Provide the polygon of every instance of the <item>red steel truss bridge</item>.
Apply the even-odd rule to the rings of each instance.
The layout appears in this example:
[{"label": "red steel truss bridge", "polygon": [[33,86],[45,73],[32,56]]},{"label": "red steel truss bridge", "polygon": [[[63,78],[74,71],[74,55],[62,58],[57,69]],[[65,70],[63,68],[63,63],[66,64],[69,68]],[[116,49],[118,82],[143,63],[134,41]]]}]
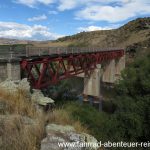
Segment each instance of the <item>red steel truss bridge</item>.
[{"label": "red steel truss bridge", "polygon": [[96,68],[97,64],[101,64],[102,62],[111,60],[112,59],[116,59],[122,57],[125,53],[123,49],[115,48],[109,48],[105,49],[97,48],[58,48],[51,48],[53,47],[45,48],[41,48],[31,47],[27,49],[26,48],[26,52],[18,55],[21,59],[20,63],[22,75],[22,78],[27,77],[28,79],[31,83],[32,87],[39,89],[45,88],[50,85],[55,84],[59,81],[79,74],[84,73],[88,75],[93,70]]}]

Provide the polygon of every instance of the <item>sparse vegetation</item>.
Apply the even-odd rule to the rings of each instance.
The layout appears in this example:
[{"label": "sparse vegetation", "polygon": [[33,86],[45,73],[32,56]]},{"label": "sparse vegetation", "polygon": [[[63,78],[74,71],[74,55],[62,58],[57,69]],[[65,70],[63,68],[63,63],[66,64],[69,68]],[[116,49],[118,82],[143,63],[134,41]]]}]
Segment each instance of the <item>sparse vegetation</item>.
[{"label": "sparse vegetation", "polygon": [[28,98],[26,91],[22,90],[18,90],[17,92],[13,93],[8,92],[1,88],[0,91],[0,103],[6,105],[3,109],[5,110],[1,111],[0,120],[0,133],[2,140],[2,144],[0,148],[0,149],[7,150],[38,150],[40,146],[40,142],[43,137],[44,133],[45,118],[43,114],[37,111],[31,101],[32,100]]},{"label": "sparse vegetation", "polygon": [[[67,106],[67,109],[63,108],[59,108],[54,110],[53,112],[48,115],[48,119],[50,123],[51,122],[58,124],[65,125],[71,125],[75,128],[77,132],[82,133],[80,132],[89,133],[89,131],[86,126],[81,123],[78,119],[74,119],[72,116],[71,111],[68,111],[69,106],[68,108]],[[74,105],[69,105],[72,106]]]},{"label": "sparse vegetation", "polygon": [[1,100],[0,101],[3,101],[6,105],[5,111],[10,112],[8,113],[13,113],[17,114],[24,115],[31,117],[35,117],[36,115],[36,110],[32,105],[32,103],[30,99],[28,99],[26,91],[23,91],[18,89],[18,91],[14,93],[10,93],[7,91],[1,88],[0,91],[0,96]]},{"label": "sparse vegetation", "polygon": [[44,126],[43,126],[42,122],[39,122],[43,120],[39,120],[38,119],[37,124],[33,125],[29,123],[30,124],[25,124],[24,120],[22,119],[28,119],[23,117],[19,115],[10,115],[2,121],[1,119],[0,132],[1,137],[2,135],[2,144],[0,147],[0,149],[5,150],[36,150],[40,148],[40,142],[43,137]]}]

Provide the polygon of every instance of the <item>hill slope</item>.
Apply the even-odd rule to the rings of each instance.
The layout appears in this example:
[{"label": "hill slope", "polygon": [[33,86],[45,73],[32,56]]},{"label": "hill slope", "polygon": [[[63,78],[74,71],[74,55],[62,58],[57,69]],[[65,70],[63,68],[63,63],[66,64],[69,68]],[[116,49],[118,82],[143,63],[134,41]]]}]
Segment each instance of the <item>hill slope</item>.
[{"label": "hill slope", "polygon": [[20,40],[14,39],[4,38],[0,38],[0,45],[4,45],[17,44],[28,44],[28,41],[26,40]]},{"label": "hill slope", "polygon": [[146,41],[150,39],[150,17],[148,18],[142,18],[134,20],[121,27],[117,29],[109,30],[103,30],[88,32],[82,32],[72,36],[67,36],[59,39],[53,42],[48,43],[50,44],[53,43],[52,46],[54,43],[60,45],[60,42],[62,45],[73,46],[82,46],[80,47],[88,46],[92,46],[97,47],[95,46],[102,47],[125,47],[132,44]]}]

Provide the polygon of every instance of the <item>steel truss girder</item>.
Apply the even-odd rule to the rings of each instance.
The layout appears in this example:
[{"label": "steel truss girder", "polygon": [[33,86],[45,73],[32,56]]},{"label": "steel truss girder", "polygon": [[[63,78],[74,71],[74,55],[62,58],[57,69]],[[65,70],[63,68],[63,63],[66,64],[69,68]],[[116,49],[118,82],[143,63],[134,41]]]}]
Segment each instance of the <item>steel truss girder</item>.
[{"label": "steel truss girder", "polygon": [[23,77],[27,77],[30,82],[32,87],[38,89],[46,88],[48,86],[52,84],[55,84],[61,80],[77,75],[81,73],[89,74],[90,72],[96,68],[96,65],[101,63],[104,61],[118,58],[123,56],[124,54],[124,50],[114,50],[116,51],[100,52],[93,53],[77,54],[72,54],[65,56],[60,56],[53,58],[49,56],[44,56],[36,60],[34,58],[30,59],[23,59],[21,62],[21,68],[23,75],[24,73]]}]

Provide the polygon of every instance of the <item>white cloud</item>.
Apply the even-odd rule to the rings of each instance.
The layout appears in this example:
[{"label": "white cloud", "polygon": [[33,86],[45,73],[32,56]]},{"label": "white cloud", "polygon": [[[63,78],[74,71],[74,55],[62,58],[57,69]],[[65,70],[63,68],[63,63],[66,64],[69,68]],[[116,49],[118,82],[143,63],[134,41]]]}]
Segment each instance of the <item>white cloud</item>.
[{"label": "white cloud", "polygon": [[98,21],[106,21],[114,23],[117,22],[123,21],[128,19],[132,17],[134,17],[138,15],[150,14],[150,1],[148,0],[123,0],[120,4],[120,5],[113,6],[109,5],[92,5],[87,7],[82,10],[78,11],[76,14],[77,19],[82,19]]},{"label": "white cloud", "polygon": [[93,5],[94,3],[105,4],[111,3],[114,2],[122,2],[122,3],[130,1],[131,0],[13,0],[17,3],[18,3],[29,6],[30,7],[34,7],[38,4],[42,4],[47,5],[54,3],[56,3],[58,6],[58,10],[62,11],[72,9],[80,6],[84,6],[92,4]]},{"label": "white cloud", "polygon": [[51,11],[49,11],[48,14],[50,14],[54,15],[58,14],[58,12],[53,10]]},{"label": "white cloud", "polygon": [[[150,15],[150,0],[14,0],[17,2],[26,5],[30,7],[34,7],[38,5],[39,4],[49,5],[52,4],[56,4],[56,6],[55,6],[58,10],[59,11],[71,10],[74,9],[75,13],[75,18],[77,19],[95,21],[106,21],[112,23],[121,22],[119,21],[124,21],[130,18],[145,15]],[[58,12],[52,11],[50,11],[49,14],[55,14]]]},{"label": "white cloud", "polygon": [[76,30],[81,31],[88,31],[86,32],[91,31],[102,30],[106,30],[111,29],[106,27],[93,26],[89,26],[87,27],[80,27]]},{"label": "white cloud", "polygon": [[55,33],[50,32],[48,28],[46,26],[38,25],[28,26],[30,25],[21,24],[13,22],[0,22],[0,37],[7,38],[25,39],[28,40],[49,40],[56,39],[62,36],[63,35],[59,35]]},{"label": "white cloud", "polygon": [[100,5],[108,5],[112,3],[119,3],[121,4],[128,3],[132,0],[58,0],[59,2],[58,10],[62,11],[67,10],[73,9],[79,7],[83,6],[84,8],[85,6],[88,7],[95,5],[93,4]]},{"label": "white cloud", "polygon": [[37,21],[46,20],[47,18],[47,17],[44,13],[43,15],[37,16],[30,18],[28,18],[28,21]]},{"label": "white cloud", "polygon": [[82,3],[78,0],[59,0],[59,4],[60,3],[58,7],[58,10],[62,11],[72,9],[78,6],[78,4]]},{"label": "white cloud", "polygon": [[30,7],[34,7],[38,4],[41,4],[48,5],[53,3],[57,0],[15,0],[16,3],[19,3]]},{"label": "white cloud", "polygon": [[79,27],[77,30],[81,32],[84,31],[89,32],[90,31],[103,30],[107,30],[114,29],[120,26],[120,24],[115,24],[117,25],[112,25],[103,27],[99,26],[95,26],[91,25],[93,26],[83,27]]}]

